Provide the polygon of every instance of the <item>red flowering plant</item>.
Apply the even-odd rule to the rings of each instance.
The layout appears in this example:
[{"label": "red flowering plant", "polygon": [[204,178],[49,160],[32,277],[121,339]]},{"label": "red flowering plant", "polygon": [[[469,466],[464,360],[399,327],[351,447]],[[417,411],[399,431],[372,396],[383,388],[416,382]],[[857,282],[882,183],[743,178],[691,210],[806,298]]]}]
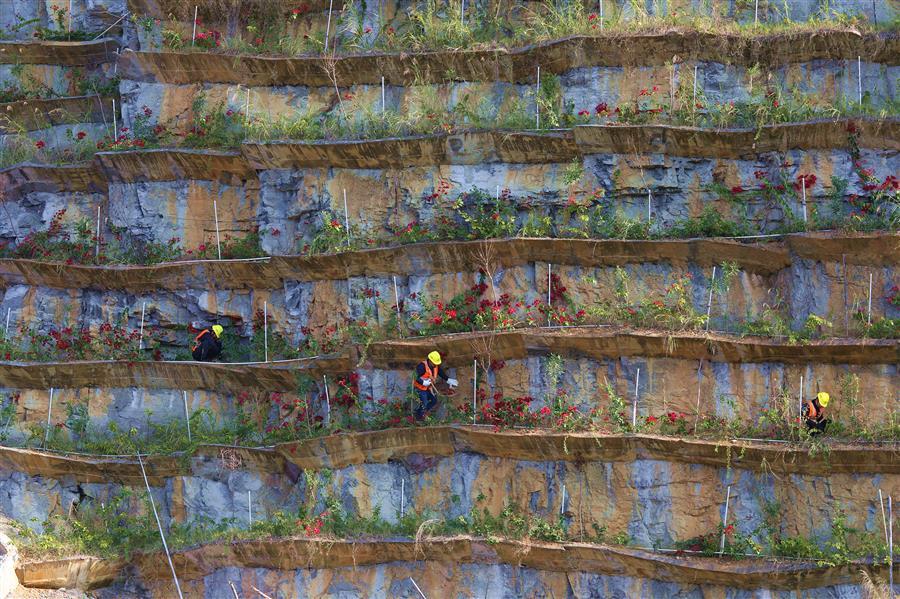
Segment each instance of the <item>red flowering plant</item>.
[{"label": "red flowering plant", "polygon": [[163,358],[159,345],[159,336],[155,328],[145,325],[142,338],[140,330],[128,327],[123,317],[118,323],[105,323],[92,327],[76,327],[70,326],[45,328],[20,326],[19,331],[20,339],[5,339],[0,347],[4,360],[38,361],[111,360],[140,361],[150,359],[159,360]]},{"label": "red flowering plant", "polygon": [[[720,555],[720,551],[727,556],[743,557],[749,554],[758,554],[758,545],[752,541],[751,537],[740,533],[736,530],[734,525],[724,525],[720,523],[715,531],[685,540],[674,542],[674,548],[680,553],[700,553],[707,556]],[[724,534],[724,550],[721,544]]]}]

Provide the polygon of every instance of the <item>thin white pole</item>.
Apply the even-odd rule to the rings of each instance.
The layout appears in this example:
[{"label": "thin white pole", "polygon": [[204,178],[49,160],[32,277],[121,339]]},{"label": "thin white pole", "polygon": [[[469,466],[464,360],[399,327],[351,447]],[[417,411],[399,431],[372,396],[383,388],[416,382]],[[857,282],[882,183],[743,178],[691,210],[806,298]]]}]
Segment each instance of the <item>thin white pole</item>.
[{"label": "thin white pole", "polygon": [[386,116],[385,115],[386,109],[386,101],[385,82],[385,78],[383,75],[381,78],[381,88],[382,110],[382,117]]},{"label": "thin white pole", "polygon": [[800,416],[802,416],[802,410],[804,403],[804,378],[801,374],[800,379],[799,395],[800,401]]},{"label": "thin white pole", "polygon": [[700,415],[701,389],[701,382],[703,361],[702,357],[698,365],[697,374],[697,417],[695,421],[694,433],[696,434]]},{"label": "thin white pole", "polygon": [[400,507],[400,517],[402,518],[404,514],[405,502],[405,480],[401,479]]},{"label": "thin white pole", "polygon": [[48,442],[51,418],[53,398],[54,394],[54,388],[51,387],[49,393],[48,411],[46,427],[45,428],[44,447],[46,447]]},{"label": "thin white pole", "polygon": [[758,25],[759,7],[759,0],[755,0],[755,11],[754,26]]},{"label": "thin white pole", "polygon": [[154,499],[152,495],[142,459],[140,454],[137,454],[144,481],[153,512],[168,561],[179,598],[183,599],[181,588],[171,557],[155,504]]},{"label": "thin white pole", "polygon": [[422,599],[428,599],[425,595],[421,590],[413,578],[410,577],[410,580],[413,584],[417,592],[418,592]]},{"label": "thin white pole", "polygon": [[869,280],[868,297],[867,322],[868,325],[871,325],[872,317],[872,301],[873,279],[873,273],[870,272]]},{"label": "thin white pole", "polygon": [[68,32],[71,33],[72,25],[72,17],[73,19],[72,10],[72,0],[69,0],[68,17],[68,22],[67,24]]},{"label": "thin white pole", "polygon": [[862,103],[862,81],[861,60],[861,56],[858,56],[858,101],[861,106]]},{"label": "thin white pole", "polygon": [[883,522],[883,526],[885,537],[885,542],[887,546],[889,543],[889,539],[888,532],[886,515],[883,497],[882,491],[879,487],[878,491],[879,497],[879,503],[881,510]]},{"label": "thin white pole", "polygon": [[671,78],[671,110],[675,110],[675,96],[676,88],[675,90],[676,82],[676,63],[673,59]]},{"label": "thin white pole", "polygon": [[561,494],[560,515],[562,515],[565,513],[566,491],[566,487],[564,483],[562,486]]},{"label": "thin white pole", "polygon": [[198,9],[199,7],[195,5],[194,19],[193,24],[192,39],[191,46],[193,47],[195,44],[196,34],[198,15]]},{"label": "thin white pole", "polygon": [[538,64],[537,68],[536,85],[535,96],[536,118],[536,129],[540,129],[540,110],[539,106],[540,86],[540,67]]},{"label": "thin white pole", "polygon": [[635,393],[633,403],[633,411],[632,424],[634,430],[636,428],[637,418],[637,407],[639,395],[640,368],[637,368],[635,382]]},{"label": "thin white pole", "polygon": [[805,176],[801,179],[802,199],[802,206],[804,223],[808,223],[807,210],[807,205],[806,182],[806,178]]},{"label": "thin white pole", "polygon": [[603,0],[600,0],[599,16],[600,22],[600,29],[602,33],[604,26],[603,20],[604,16],[604,4]]},{"label": "thin white pole", "polygon": [[551,326],[552,322],[551,320],[552,306],[552,265],[548,262],[548,289],[547,296],[548,318],[548,326]]},{"label": "thin white pole", "polygon": [[500,187],[498,184],[496,187],[496,201],[499,202],[500,196]]},{"label": "thin white pole", "polygon": [[889,515],[888,524],[889,544],[888,542],[889,550],[889,584],[890,594],[893,595],[894,586],[893,577],[893,527],[892,504],[892,496],[889,494],[888,501],[888,507]]},{"label": "thin white pole", "polygon": [[250,106],[250,90],[248,86],[246,93],[245,108],[245,126],[249,124]]},{"label": "thin white pole", "polygon": [[146,302],[142,302],[142,308],[140,326],[139,350],[143,350],[143,339],[145,316]]},{"label": "thin white pole", "polygon": [[332,16],[333,6],[333,0],[329,0],[329,8],[326,27],[324,46],[324,51],[327,52],[329,39],[330,29],[330,24]]},{"label": "thin white pole", "polygon": [[461,0],[461,17],[460,21],[462,25],[465,25],[465,0]]},{"label": "thin white pole", "polygon": [[252,502],[251,491],[249,490],[247,491],[248,497],[248,520],[249,526],[252,526]]},{"label": "thin white pole", "polygon": [[6,317],[5,332],[4,334],[5,338],[9,339],[9,327],[11,312],[11,308],[8,308]]},{"label": "thin white pole", "polygon": [[193,442],[192,441],[191,435],[190,420],[190,416],[188,404],[187,399],[187,392],[185,389],[183,392],[183,403],[187,429],[187,434],[189,443]]},{"label": "thin white pole", "polygon": [[725,530],[727,527],[728,516],[730,497],[731,485],[728,485],[727,489],[725,507],[723,523],[723,530],[721,538],[720,549],[719,553],[721,554],[724,553],[725,545]]},{"label": "thin white pole", "polygon": [[113,142],[115,143],[118,139],[117,117],[116,108],[116,103],[115,99],[112,99],[112,112],[114,128],[114,137]]},{"label": "thin white pole", "polygon": [[348,249],[351,244],[350,238],[349,216],[347,200],[346,189],[343,189],[343,198],[345,217],[345,224],[347,239]]},{"label": "thin white pole", "polygon": [[217,202],[214,198],[214,214],[216,233],[217,249],[218,255],[218,259],[221,260],[221,251],[220,234],[218,217],[217,210]]},{"label": "thin white pole", "polygon": [[268,336],[267,313],[267,301],[264,301],[264,361],[268,362]]},{"label": "thin white pole", "polygon": [[706,326],[706,330],[709,331],[711,314],[711,310],[713,291],[713,284],[715,279],[717,266],[713,266],[712,276],[710,280],[710,286],[708,298],[707,312],[706,315],[707,319]]},{"label": "thin white pole", "polygon": [[398,334],[402,333],[401,322],[402,317],[401,313],[401,309],[399,303],[399,297],[396,276],[392,276],[393,281],[393,285],[395,297],[395,304],[397,315],[397,320]]},{"label": "thin white pole", "polygon": [[327,379],[327,375],[323,375],[323,379],[326,401],[326,412],[325,421],[326,425],[330,424],[330,397],[328,387]]},{"label": "thin white pole", "polygon": [[234,599],[241,599],[239,595],[233,582],[229,580],[229,584],[231,588],[233,595]]},{"label": "thin white pole", "polygon": [[478,373],[477,358],[473,362],[473,425],[477,424],[476,423],[477,413],[477,371]]},{"label": "thin white pole", "polygon": [[691,109],[694,110],[696,107],[697,85],[698,69],[698,65],[694,65],[693,89],[693,96],[692,105]]},{"label": "thin white pole", "polygon": [[264,593],[256,587],[251,585],[251,588],[260,595],[264,599],[272,599],[272,597]]},{"label": "thin white pole", "polygon": [[100,230],[101,212],[101,208],[98,204],[97,211],[96,239],[95,242],[95,260],[99,259],[100,239]]},{"label": "thin white pole", "polygon": [[652,192],[650,188],[648,188],[647,205],[647,220],[650,224],[652,217]]}]

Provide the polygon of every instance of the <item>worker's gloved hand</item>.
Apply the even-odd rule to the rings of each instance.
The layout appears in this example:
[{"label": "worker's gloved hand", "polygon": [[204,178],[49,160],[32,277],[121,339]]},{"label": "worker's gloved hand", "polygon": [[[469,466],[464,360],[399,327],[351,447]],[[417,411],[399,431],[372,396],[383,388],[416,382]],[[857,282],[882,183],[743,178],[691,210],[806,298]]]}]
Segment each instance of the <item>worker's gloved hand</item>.
[{"label": "worker's gloved hand", "polygon": [[447,380],[449,386],[454,388],[458,386],[458,382],[457,380],[453,378],[449,378],[448,381]]},{"label": "worker's gloved hand", "polygon": [[432,383],[431,379],[427,378],[423,378],[425,379],[422,379],[422,385],[426,387],[429,387]]}]

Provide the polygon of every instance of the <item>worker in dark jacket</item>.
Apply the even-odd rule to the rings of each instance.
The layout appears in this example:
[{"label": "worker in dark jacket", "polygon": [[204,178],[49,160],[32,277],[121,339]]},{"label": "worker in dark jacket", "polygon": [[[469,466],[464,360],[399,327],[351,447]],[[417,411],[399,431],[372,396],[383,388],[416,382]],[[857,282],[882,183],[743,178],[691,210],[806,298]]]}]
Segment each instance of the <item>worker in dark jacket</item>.
[{"label": "worker in dark jacket", "polygon": [[420,363],[416,369],[416,377],[413,383],[419,398],[418,404],[415,409],[415,420],[421,420],[435,407],[437,400],[434,390],[434,383],[438,377],[446,381],[451,388],[455,388],[458,384],[457,380],[449,377],[441,367],[442,359],[438,351],[429,352],[427,359]]},{"label": "worker in dark jacket", "polygon": [[828,393],[824,392],[819,392],[815,398],[811,400],[806,400],[803,405],[802,414],[806,421],[806,425],[811,435],[819,434],[825,431],[830,421],[825,416],[825,411],[830,401],[830,397]]},{"label": "worker in dark jacket", "polygon": [[223,348],[221,338],[224,328],[220,325],[215,325],[205,329],[200,332],[195,339],[195,344],[192,350],[192,355],[194,360],[207,362],[212,361],[220,356]]}]

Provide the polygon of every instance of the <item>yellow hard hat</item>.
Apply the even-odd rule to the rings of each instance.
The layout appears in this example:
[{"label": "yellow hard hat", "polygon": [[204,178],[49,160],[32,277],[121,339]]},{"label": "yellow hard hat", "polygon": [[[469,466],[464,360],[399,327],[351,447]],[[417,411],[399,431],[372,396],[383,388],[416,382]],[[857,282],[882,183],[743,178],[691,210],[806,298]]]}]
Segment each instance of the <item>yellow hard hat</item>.
[{"label": "yellow hard hat", "polygon": [[220,325],[214,325],[213,324],[212,329],[214,333],[217,338],[221,336],[224,330],[224,328]]},{"label": "yellow hard hat", "polygon": [[823,407],[827,407],[829,403],[830,399],[830,395],[825,392],[819,392],[817,395],[818,403]]},{"label": "yellow hard hat", "polygon": [[432,351],[432,352],[428,354],[428,358],[432,363],[436,365],[440,365],[442,361],[441,359],[441,355],[436,351]]}]

